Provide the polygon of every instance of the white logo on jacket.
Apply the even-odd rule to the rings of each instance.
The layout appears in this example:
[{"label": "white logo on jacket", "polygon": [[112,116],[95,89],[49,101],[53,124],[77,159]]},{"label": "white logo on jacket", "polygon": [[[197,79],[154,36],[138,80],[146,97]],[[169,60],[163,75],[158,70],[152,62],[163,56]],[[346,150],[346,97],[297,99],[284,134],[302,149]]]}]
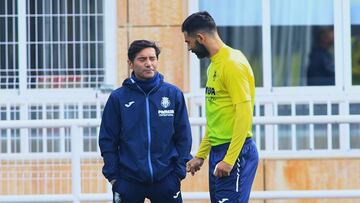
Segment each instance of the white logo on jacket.
[{"label": "white logo on jacket", "polygon": [[167,117],[172,116],[170,117],[174,116],[174,110],[158,110],[158,113],[159,117]]},{"label": "white logo on jacket", "polygon": [[125,104],[125,107],[129,108],[131,105],[135,103],[135,101],[130,101],[129,103]]},{"label": "white logo on jacket", "polygon": [[179,191],[172,197],[175,199],[179,197],[180,191]]},{"label": "white logo on jacket", "polygon": [[169,107],[171,103],[169,98],[167,97],[162,97],[161,102],[161,106],[165,108],[168,108]]},{"label": "white logo on jacket", "polygon": [[223,199],[218,201],[218,203],[222,203],[229,200],[228,198],[223,198]]}]

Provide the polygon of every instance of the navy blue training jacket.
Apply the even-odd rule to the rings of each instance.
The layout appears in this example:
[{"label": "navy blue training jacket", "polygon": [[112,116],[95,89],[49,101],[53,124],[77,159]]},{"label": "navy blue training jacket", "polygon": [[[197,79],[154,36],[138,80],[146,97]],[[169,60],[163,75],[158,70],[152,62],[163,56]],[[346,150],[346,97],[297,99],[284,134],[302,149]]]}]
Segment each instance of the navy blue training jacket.
[{"label": "navy blue training jacket", "polygon": [[152,183],[160,180],[170,173],[174,173],[181,179],[185,178],[186,174],[185,164],[191,157],[190,153],[192,140],[186,105],[183,94],[177,87],[163,81],[163,76],[160,74],[160,82],[146,95],[131,77],[123,81],[123,86],[113,91],[110,96],[107,102],[103,113],[99,136],[99,145],[104,162],[103,171],[104,176],[110,181],[119,177],[128,180],[143,183]]}]

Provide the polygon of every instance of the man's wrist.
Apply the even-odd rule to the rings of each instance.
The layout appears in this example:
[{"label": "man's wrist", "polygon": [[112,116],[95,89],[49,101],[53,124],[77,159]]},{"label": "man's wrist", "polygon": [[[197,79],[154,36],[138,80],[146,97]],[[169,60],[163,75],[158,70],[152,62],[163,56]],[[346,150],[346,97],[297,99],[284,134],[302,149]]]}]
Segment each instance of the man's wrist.
[{"label": "man's wrist", "polygon": [[200,159],[204,161],[205,159],[202,157],[196,155],[195,158]]},{"label": "man's wrist", "polygon": [[232,159],[226,156],[225,157],[222,161],[229,165],[233,167],[236,161],[237,160],[232,160]]}]

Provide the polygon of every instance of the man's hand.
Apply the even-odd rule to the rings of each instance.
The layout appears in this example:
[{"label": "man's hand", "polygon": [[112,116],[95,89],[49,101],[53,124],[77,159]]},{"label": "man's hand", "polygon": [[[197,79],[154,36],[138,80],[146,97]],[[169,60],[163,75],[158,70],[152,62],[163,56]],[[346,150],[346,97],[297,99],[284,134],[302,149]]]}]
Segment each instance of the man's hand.
[{"label": "man's hand", "polygon": [[200,170],[200,169],[203,164],[204,160],[203,158],[195,157],[194,158],[187,162],[186,166],[187,172],[191,172],[192,175],[194,175],[196,171]]},{"label": "man's hand", "polygon": [[222,177],[229,176],[233,166],[230,165],[223,161],[221,161],[215,166],[214,173],[213,171],[214,176],[219,177],[219,178]]}]

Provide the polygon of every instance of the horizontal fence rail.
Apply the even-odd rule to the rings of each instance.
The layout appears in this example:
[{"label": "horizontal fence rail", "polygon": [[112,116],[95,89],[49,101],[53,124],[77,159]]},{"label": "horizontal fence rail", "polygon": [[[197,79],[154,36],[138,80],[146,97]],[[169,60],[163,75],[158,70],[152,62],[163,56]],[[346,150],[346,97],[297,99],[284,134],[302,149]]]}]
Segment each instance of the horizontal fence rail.
[{"label": "horizontal fence rail", "polygon": [[[258,117],[254,117],[253,122],[254,126],[259,124],[264,125],[290,124],[332,124],[355,123],[360,123],[360,115],[345,115],[347,116],[339,115],[335,115],[330,117],[328,116],[288,116]],[[58,119],[56,120],[27,120],[15,121],[11,120],[5,121],[0,121],[0,129],[13,128],[35,128],[58,127],[67,127],[76,126],[85,127],[94,126],[99,127],[101,120],[99,119]],[[189,119],[192,126],[204,126],[206,123],[206,119],[202,117],[196,118],[191,116]]]},{"label": "horizontal fence rail", "polygon": [[[334,115],[330,117],[328,116],[280,116],[258,117],[254,117],[253,122],[254,125],[268,125],[289,124],[333,124],[354,123],[360,123],[360,115],[349,115],[345,116],[341,115],[338,115],[334,116]],[[204,118],[190,118],[191,125],[198,125],[202,126],[206,124],[206,119]]]}]

